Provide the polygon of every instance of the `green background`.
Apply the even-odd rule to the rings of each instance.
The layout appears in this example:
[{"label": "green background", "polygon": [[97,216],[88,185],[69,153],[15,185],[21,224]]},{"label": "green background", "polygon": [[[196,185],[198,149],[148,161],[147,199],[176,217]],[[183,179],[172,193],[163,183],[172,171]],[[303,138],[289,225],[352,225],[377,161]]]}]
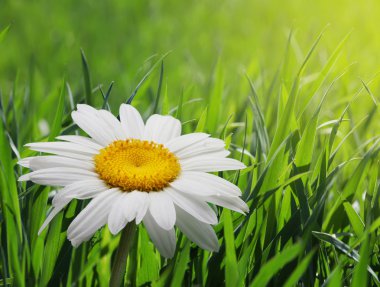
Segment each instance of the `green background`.
[{"label": "green background", "polygon": [[[378,31],[380,11],[379,1],[259,1],[230,0],[226,1],[4,1],[0,2],[0,116],[0,287],[4,282],[18,286],[107,286],[112,258],[119,239],[110,235],[106,227],[98,232],[93,240],[73,250],[65,237],[68,224],[86,203],[75,201],[51,223],[49,228],[39,238],[36,233],[51,205],[50,188],[16,182],[19,176],[27,172],[16,165],[18,158],[33,155],[22,146],[28,142],[50,140],[59,134],[71,134],[76,129],[69,115],[75,103],[88,102],[98,108],[107,107],[116,115],[120,104],[128,99],[144,76],[148,76],[138,89],[133,103],[146,118],[154,111],[175,116],[182,121],[184,133],[203,131],[224,139],[234,158],[242,159],[249,167],[240,174],[229,172],[220,175],[237,183],[251,209],[247,217],[218,208],[220,222],[215,228],[221,244],[221,251],[215,255],[202,251],[178,233],[177,252],[172,260],[163,260],[151,244],[143,227],[139,227],[138,234],[129,259],[125,281],[128,285],[163,286],[191,286],[195,284],[211,286],[327,286],[351,285],[356,286],[378,285],[380,208],[378,195],[379,127],[378,101],[379,97],[380,35]],[[105,93],[113,80],[114,85],[107,101],[103,99],[99,86]],[[85,74],[90,73],[92,92],[85,87]],[[88,69],[84,69],[80,49],[86,54]]]}]

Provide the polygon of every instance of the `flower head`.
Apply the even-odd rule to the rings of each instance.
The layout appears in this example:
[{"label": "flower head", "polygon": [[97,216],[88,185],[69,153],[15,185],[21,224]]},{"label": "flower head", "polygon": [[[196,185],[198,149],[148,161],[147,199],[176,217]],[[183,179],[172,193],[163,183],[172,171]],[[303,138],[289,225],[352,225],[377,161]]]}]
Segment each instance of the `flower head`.
[{"label": "flower head", "polygon": [[73,120],[91,138],[75,135],[57,136],[58,142],[43,142],[26,144],[31,150],[52,154],[21,159],[19,164],[33,171],[20,177],[20,181],[30,180],[38,184],[62,187],[52,200],[53,208],[41,227],[40,232],[47,226],[54,216],[58,213],[73,199],[91,199],[90,203],[78,214],[68,228],[67,237],[75,247],[84,241],[89,240],[98,229],[107,224],[111,233],[116,234],[129,222],[144,223],[151,239],[164,257],[173,257],[176,241],[174,226],[178,227],[188,238],[203,248],[212,251],[219,250],[218,240],[212,226],[218,222],[217,216],[208,203],[219,205],[241,213],[249,211],[247,205],[239,197],[241,193],[238,187],[228,181],[208,172],[241,169],[245,167],[241,162],[227,157],[229,153],[225,148],[222,140],[210,137],[204,133],[193,133],[181,136],[181,122],[170,116],[153,115],[144,123],[138,111],[130,105],[122,104],[120,108],[120,121],[109,112],[104,110],[97,110],[87,105],[78,105],[77,110],[72,113]]}]

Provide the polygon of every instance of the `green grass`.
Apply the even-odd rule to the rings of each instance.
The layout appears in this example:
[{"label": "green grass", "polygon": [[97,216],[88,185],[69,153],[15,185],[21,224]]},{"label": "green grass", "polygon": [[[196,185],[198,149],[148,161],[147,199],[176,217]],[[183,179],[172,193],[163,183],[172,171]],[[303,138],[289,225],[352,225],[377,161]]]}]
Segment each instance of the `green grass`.
[{"label": "green grass", "polygon": [[189,1],[113,1],[102,3],[68,1],[63,4],[40,0],[36,1],[3,1],[0,11],[0,285],[29,286],[108,286],[111,267],[120,236],[113,237],[106,227],[97,232],[92,240],[74,249],[66,238],[67,226],[87,202],[73,200],[39,237],[37,233],[50,207],[53,188],[17,182],[17,178],[26,171],[17,165],[18,158],[34,155],[22,145],[33,141],[52,140],[59,134],[72,134],[78,131],[69,114],[77,103],[89,103],[98,108],[106,108],[116,114],[120,103],[130,101],[147,117],[154,112],[173,115],[182,121],[184,133],[202,131],[224,139],[234,158],[242,159],[248,167],[239,173],[223,172],[223,177],[238,184],[250,208],[247,216],[218,208],[220,223],[215,227],[221,246],[218,254],[201,250],[181,234],[177,233],[177,249],[173,259],[164,260],[155,249],[143,227],[139,227],[127,264],[125,282],[126,286],[349,286],[380,286],[379,237],[380,218],[379,184],[380,118],[378,109],[379,91],[378,73],[380,42],[376,21],[380,6],[377,2],[340,1],[311,3],[304,1],[210,1],[206,4]]}]

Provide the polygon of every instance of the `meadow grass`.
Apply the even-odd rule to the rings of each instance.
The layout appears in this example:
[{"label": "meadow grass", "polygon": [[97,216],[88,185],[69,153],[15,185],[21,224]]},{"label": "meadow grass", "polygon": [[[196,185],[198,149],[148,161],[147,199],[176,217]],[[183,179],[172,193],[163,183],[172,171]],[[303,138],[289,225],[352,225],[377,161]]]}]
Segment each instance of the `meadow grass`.
[{"label": "meadow grass", "polygon": [[[217,254],[204,251],[177,232],[177,249],[173,259],[166,260],[160,257],[141,224],[128,259],[124,284],[130,286],[379,286],[379,252],[379,153],[380,149],[377,70],[380,39],[371,23],[380,7],[372,1],[359,6],[349,0],[341,11],[341,3],[305,5],[301,1],[277,2],[253,1],[247,5],[242,1],[225,1],[200,5],[171,1],[133,4],[126,1],[112,1],[112,5],[70,1],[61,5],[39,0],[39,3],[6,2],[0,14],[7,23],[0,22],[0,203],[0,285],[29,286],[108,286],[111,267],[120,236],[112,236],[106,227],[97,232],[91,241],[74,249],[66,238],[66,228],[87,202],[73,200],[39,237],[37,233],[50,207],[53,188],[16,181],[26,170],[17,165],[18,159],[35,154],[22,146],[28,142],[53,140],[57,135],[79,133],[69,114],[79,102],[110,110],[116,115],[120,103],[129,102],[140,110],[145,118],[154,113],[171,114],[183,122],[183,134],[199,130],[224,139],[234,158],[243,160],[247,168],[239,172],[224,172],[219,175],[238,184],[250,209],[247,216],[216,207],[221,222],[215,227],[221,247]],[[30,16],[31,25],[26,25],[25,15]]]}]

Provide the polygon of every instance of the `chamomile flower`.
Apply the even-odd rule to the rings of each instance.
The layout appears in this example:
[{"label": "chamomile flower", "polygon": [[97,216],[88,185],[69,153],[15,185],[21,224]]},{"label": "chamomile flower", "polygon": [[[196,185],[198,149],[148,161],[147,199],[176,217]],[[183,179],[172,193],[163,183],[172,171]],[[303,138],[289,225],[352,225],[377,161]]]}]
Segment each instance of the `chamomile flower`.
[{"label": "chamomile flower", "polygon": [[152,241],[163,256],[169,258],[173,256],[176,244],[175,226],[181,230],[187,237],[203,249],[214,251],[219,250],[218,239],[212,227],[219,221],[209,202],[244,214],[249,208],[240,198],[241,192],[238,187],[228,181],[210,173],[227,170],[238,170],[246,167],[241,162],[227,157],[229,153],[223,141],[202,133],[181,134],[181,122],[171,116],[153,115],[144,123],[138,111],[130,105],[122,104],[120,108],[120,121],[106,110],[97,110],[87,105],[77,105],[77,111],[72,112],[73,121],[90,137],[75,135],[58,136],[58,142],[43,142],[26,144],[31,150],[51,154],[21,159],[19,164],[33,171],[20,177],[20,181],[31,181],[38,184],[62,187],[54,197],[52,203],[52,209],[41,227],[40,233],[58,213],[73,199],[91,199],[88,205],[77,215],[68,228],[67,235],[73,246],[77,246],[83,242],[89,240],[98,229],[107,224],[111,234],[118,234],[129,222],[143,223]]}]

